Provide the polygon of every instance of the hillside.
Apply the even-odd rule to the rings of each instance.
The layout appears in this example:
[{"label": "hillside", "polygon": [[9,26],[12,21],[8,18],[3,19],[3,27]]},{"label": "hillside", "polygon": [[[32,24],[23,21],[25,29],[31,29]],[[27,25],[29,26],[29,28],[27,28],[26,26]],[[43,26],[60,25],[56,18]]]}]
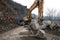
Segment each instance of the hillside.
[{"label": "hillside", "polygon": [[27,7],[17,3],[12,1],[13,0],[0,0],[0,33],[4,32],[8,30],[12,30],[11,29],[16,27],[20,25],[17,25],[16,23],[21,20],[25,15],[26,17],[27,11]]}]

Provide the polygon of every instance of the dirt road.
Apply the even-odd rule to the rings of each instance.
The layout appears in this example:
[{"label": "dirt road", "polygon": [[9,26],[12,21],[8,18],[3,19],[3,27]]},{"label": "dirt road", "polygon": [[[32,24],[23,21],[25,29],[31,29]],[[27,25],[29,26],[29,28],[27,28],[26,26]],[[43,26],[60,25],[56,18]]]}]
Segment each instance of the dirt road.
[{"label": "dirt road", "polygon": [[[9,31],[4,33],[1,35],[2,39],[3,40],[40,40],[38,39],[34,37],[33,38],[33,34],[31,34],[32,33],[28,30],[26,29],[28,28],[24,28],[24,27],[25,26],[19,27]],[[51,34],[53,33],[47,33],[46,31],[46,34],[47,40],[60,40],[60,37],[56,35]],[[30,36],[28,35],[32,35]],[[25,33],[22,33],[23,32]],[[20,36],[20,34],[21,34],[21,35]],[[25,35],[22,35],[23,34]]]}]

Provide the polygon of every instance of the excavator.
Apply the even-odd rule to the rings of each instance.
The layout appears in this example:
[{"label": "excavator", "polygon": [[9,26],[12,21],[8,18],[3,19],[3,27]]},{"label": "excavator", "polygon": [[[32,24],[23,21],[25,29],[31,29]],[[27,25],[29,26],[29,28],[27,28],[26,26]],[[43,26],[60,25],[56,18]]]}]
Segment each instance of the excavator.
[{"label": "excavator", "polygon": [[[37,6],[38,8],[38,23],[41,24],[43,20],[43,10],[44,0],[35,0],[31,7],[30,7],[28,11],[28,14],[25,18],[24,16],[24,21],[31,21],[32,20],[31,13]],[[52,29],[52,30],[57,28],[53,26]],[[48,24],[50,25],[51,24],[51,21],[46,24]],[[43,25],[44,25],[44,24],[43,23]],[[53,24],[52,23],[52,25],[53,25]],[[52,27],[50,27],[50,28],[51,28]],[[50,24],[49,24],[49,23],[50,23]]]},{"label": "excavator", "polygon": [[[30,22],[30,21],[32,22],[28,25],[28,29],[31,31],[34,31],[31,33],[35,33],[33,34],[37,33],[37,32],[39,29],[39,27],[36,27],[39,26],[39,23],[36,22],[38,21],[38,22],[42,23],[43,19],[42,20],[43,14],[43,6],[44,0],[35,0],[31,7],[28,9],[28,13],[26,17],[23,18],[24,21]],[[35,20],[36,19],[32,20],[31,13],[37,6],[38,8],[38,20],[37,21]],[[36,24],[37,24],[38,25],[36,25]]]},{"label": "excavator", "polygon": [[[26,21],[31,21],[31,24],[30,22],[31,25],[28,25],[29,29],[31,32],[31,33],[36,35],[36,37],[41,38],[45,39],[43,38],[47,37],[43,35],[42,37],[41,34],[41,30],[45,30],[46,29],[50,31],[51,33],[51,31],[54,32],[56,30],[58,30],[59,33],[59,29],[60,27],[58,26],[54,23],[56,25],[52,25],[54,24],[50,21],[49,20],[47,21],[43,24],[43,10],[44,0],[35,0],[31,7],[30,7],[28,11],[28,15],[23,19]],[[34,20],[32,21],[31,13],[37,6],[38,8],[38,21],[37,19],[38,22],[35,21],[37,20]],[[42,22],[42,26],[40,25]],[[57,39],[52,39],[55,40]],[[43,32],[42,34],[44,34]],[[44,29],[44,27],[45,27],[45,28]]]},{"label": "excavator", "polygon": [[31,19],[31,13],[37,6],[38,8],[38,22],[42,22],[43,20],[43,10],[44,0],[35,0],[31,7],[30,7],[28,11],[28,15],[25,17],[24,18],[25,21],[31,21],[32,17]]}]

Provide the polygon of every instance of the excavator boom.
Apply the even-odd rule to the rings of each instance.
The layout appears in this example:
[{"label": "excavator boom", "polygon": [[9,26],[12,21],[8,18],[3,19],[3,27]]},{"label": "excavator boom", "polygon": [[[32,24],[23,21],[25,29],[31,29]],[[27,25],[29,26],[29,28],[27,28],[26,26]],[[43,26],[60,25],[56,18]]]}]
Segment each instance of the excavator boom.
[{"label": "excavator boom", "polygon": [[44,0],[35,0],[31,7],[29,8],[28,15],[28,19],[31,20],[32,19],[31,17],[31,13],[38,5],[38,21],[41,21],[42,20],[43,12],[43,6]]}]

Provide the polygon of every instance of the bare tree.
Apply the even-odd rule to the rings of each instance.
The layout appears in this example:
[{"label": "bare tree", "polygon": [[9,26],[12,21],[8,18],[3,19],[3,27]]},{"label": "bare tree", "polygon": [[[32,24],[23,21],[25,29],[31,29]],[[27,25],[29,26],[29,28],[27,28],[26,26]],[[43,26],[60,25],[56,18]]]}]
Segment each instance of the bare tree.
[{"label": "bare tree", "polygon": [[55,16],[57,12],[55,9],[48,9],[47,12],[46,12],[49,20],[54,20]]},{"label": "bare tree", "polygon": [[57,20],[60,20],[60,10],[57,14]]}]

